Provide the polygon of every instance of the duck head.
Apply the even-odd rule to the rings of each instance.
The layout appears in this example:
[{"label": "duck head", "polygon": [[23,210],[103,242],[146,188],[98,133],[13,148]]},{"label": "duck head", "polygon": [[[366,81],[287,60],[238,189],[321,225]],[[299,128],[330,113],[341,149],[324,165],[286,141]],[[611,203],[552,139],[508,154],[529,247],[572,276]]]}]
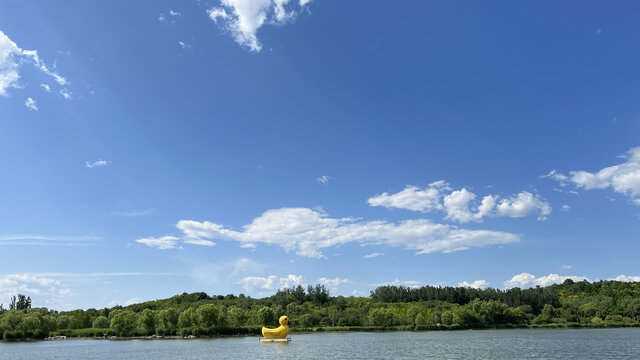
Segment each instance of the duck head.
[{"label": "duck head", "polygon": [[287,316],[281,316],[279,319],[279,324],[283,326],[288,326],[292,323],[291,322]]}]

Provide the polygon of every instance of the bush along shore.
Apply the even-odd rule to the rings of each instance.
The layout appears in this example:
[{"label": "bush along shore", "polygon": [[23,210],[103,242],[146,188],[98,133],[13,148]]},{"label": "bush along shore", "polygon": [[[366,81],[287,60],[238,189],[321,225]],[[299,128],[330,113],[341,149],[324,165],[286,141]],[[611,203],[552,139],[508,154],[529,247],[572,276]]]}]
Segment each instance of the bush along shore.
[{"label": "bush along shore", "polygon": [[513,288],[508,290],[426,286],[422,287],[382,286],[372,291],[369,297],[330,296],[328,290],[322,285],[281,289],[273,296],[257,299],[242,295],[208,295],[204,292],[177,295],[170,298],[111,308],[65,311],[31,307],[31,299],[22,295],[12,298],[7,310],[0,304],[0,333],[4,341],[19,341],[29,339],[103,338],[108,339],[139,338],[182,338],[210,336],[260,335],[261,326],[276,327],[279,315],[287,314],[292,320],[292,332],[343,331],[421,331],[477,329],[640,327],[640,283],[612,281],[587,282],[567,280],[562,284],[527,289]]}]

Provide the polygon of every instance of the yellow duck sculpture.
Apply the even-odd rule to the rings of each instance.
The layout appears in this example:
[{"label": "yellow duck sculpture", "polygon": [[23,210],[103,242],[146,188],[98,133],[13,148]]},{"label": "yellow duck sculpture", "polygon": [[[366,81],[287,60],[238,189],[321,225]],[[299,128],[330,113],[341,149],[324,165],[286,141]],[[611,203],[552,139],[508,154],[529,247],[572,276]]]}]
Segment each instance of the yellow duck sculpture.
[{"label": "yellow duck sculpture", "polygon": [[280,316],[279,321],[280,327],[273,329],[263,327],[262,330],[263,337],[269,339],[277,339],[286,338],[288,334],[289,330],[290,321],[287,316]]}]

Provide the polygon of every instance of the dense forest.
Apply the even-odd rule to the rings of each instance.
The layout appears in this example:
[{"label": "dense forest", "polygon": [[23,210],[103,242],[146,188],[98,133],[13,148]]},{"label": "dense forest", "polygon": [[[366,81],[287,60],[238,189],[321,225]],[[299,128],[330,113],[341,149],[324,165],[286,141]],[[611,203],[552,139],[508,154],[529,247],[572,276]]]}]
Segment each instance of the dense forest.
[{"label": "dense forest", "polygon": [[124,307],[67,311],[57,311],[44,308],[31,308],[31,299],[22,295],[10,299],[9,310],[0,305],[0,332],[4,340],[39,339],[55,336],[125,337],[132,336],[170,336],[259,334],[262,326],[277,326],[277,318],[285,313],[292,321],[292,331],[397,330],[437,330],[479,328],[640,326],[640,283],[609,281],[593,282],[567,280],[562,284],[526,289],[513,288],[508,290],[426,286],[421,287],[381,286],[372,291],[369,297],[330,296],[329,291],[322,285],[281,289],[271,297],[256,299],[242,295],[208,295],[203,292],[177,295],[167,299],[144,302]]}]

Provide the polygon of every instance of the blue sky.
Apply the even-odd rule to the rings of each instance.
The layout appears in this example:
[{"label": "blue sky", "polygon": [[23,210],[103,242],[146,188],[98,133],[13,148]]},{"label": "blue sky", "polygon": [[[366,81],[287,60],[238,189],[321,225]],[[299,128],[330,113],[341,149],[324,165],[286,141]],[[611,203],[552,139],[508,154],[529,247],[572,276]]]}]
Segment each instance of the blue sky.
[{"label": "blue sky", "polygon": [[637,2],[406,2],[262,0],[60,2],[12,0],[0,3],[0,301],[6,304],[15,292],[31,295],[34,305],[60,309],[101,307],[167,297],[186,291],[267,296],[284,286],[323,283],[336,295],[366,295],[379,284],[497,287],[548,285],[569,278],[640,280],[638,229],[640,222],[640,33]]}]

